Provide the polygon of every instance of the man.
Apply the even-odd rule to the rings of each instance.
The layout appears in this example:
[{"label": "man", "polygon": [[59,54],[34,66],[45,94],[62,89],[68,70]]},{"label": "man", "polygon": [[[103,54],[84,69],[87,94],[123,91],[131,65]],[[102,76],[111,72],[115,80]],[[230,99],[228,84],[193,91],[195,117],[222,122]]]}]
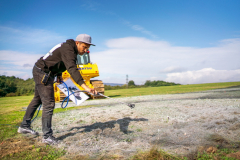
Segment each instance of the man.
[{"label": "man", "polygon": [[97,94],[96,90],[88,87],[85,83],[78,69],[76,64],[77,58],[77,54],[82,55],[87,52],[90,46],[92,45],[90,36],[86,34],[81,34],[77,36],[75,41],[72,39],[67,40],[65,43],[59,44],[55,46],[44,56],[39,59],[35,64],[33,68],[33,76],[35,83],[35,93],[34,97],[29,105],[23,118],[23,121],[18,129],[18,133],[29,133],[35,135],[39,133],[31,129],[31,120],[35,112],[41,103],[43,105],[42,114],[42,124],[43,138],[42,142],[49,144],[54,144],[58,142],[56,138],[53,136],[53,132],[51,128],[52,124],[52,118],[53,112],[55,105],[53,85],[54,77],[58,75],[58,82],[61,78],[61,74],[67,69],[74,81],[80,85],[85,90],[94,94]]}]

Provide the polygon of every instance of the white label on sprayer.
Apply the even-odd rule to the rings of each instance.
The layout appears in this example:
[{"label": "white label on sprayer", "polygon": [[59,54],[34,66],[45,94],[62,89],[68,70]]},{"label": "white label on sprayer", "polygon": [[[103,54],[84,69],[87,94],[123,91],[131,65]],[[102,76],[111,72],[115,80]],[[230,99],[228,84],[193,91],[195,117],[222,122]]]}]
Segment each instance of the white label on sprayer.
[{"label": "white label on sprayer", "polygon": [[51,49],[43,58],[44,61],[47,57],[52,56],[52,52],[58,48],[61,47],[62,43],[58,44]]},{"label": "white label on sprayer", "polygon": [[67,96],[68,96],[68,90],[69,92],[69,96],[70,94],[69,98],[77,105],[79,105],[89,98],[86,94],[82,92],[78,92],[79,90],[79,89],[73,82],[70,78],[69,79],[65,81],[65,85],[64,83],[57,85],[58,88]]}]

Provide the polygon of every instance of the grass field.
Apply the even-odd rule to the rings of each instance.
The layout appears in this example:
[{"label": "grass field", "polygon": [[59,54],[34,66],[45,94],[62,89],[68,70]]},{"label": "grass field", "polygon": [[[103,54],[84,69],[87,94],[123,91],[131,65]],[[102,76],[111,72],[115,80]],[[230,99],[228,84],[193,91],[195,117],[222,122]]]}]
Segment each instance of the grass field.
[{"label": "grass field", "polygon": [[105,95],[112,97],[122,97],[137,96],[146,95],[165,94],[186,93],[189,92],[196,92],[210,90],[224,88],[226,88],[234,86],[239,86],[240,84],[240,82],[227,82],[225,83],[216,83],[198,84],[186,85],[168,86],[156,87],[138,88],[125,89],[113,90],[109,90],[105,91]]},{"label": "grass field", "polygon": [[[3,147],[6,142],[10,141],[14,142],[20,139],[25,139],[21,135],[17,134],[17,127],[20,123],[25,113],[22,109],[22,107],[26,107],[30,102],[33,96],[21,96],[17,97],[6,97],[0,98],[0,145],[0,151],[5,151]],[[213,83],[205,84],[185,85],[169,86],[159,87],[137,88],[126,89],[114,90],[109,90],[105,92],[105,95],[109,96],[113,98],[135,96],[147,95],[164,94],[172,94],[179,93],[196,92],[215,89],[226,88],[234,86],[240,86],[240,82],[228,82],[226,83]],[[34,156],[39,157],[42,159],[55,159],[63,155],[64,152],[56,150],[53,148],[46,148],[46,146],[39,146],[33,145],[33,147],[29,149],[30,154],[31,152],[32,157],[29,157],[29,159],[37,159]],[[13,159],[20,156],[19,160],[20,159],[26,159],[25,152],[20,150],[19,152],[6,154],[6,156],[2,157],[0,155],[0,159]],[[93,107],[91,106],[81,106],[77,107],[71,107],[64,109],[59,108],[54,110],[54,113],[61,112],[68,110],[76,109],[80,108]],[[140,154],[148,155],[150,152],[146,153],[142,153]],[[41,110],[39,115],[41,117]],[[158,154],[155,151],[154,154]],[[143,155],[139,156],[143,158]],[[6,145],[5,148],[6,150]]]}]

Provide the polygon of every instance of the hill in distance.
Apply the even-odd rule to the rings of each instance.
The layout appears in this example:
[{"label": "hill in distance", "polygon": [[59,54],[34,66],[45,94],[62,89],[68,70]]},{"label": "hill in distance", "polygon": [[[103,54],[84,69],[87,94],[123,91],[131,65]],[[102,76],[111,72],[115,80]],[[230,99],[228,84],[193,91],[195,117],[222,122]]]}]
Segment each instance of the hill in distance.
[{"label": "hill in distance", "polygon": [[104,83],[104,85],[117,86],[121,86],[125,84],[112,83]]}]

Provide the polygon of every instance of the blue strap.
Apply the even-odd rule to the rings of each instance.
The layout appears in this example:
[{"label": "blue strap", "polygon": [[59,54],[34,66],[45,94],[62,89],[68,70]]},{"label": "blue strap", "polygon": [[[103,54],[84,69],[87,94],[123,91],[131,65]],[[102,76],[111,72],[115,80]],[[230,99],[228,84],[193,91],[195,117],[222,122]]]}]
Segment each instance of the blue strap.
[{"label": "blue strap", "polygon": [[[68,92],[68,96],[66,97],[65,98],[62,102],[61,107],[61,108],[66,108],[68,104],[70,95],[71,95],[75,93],[73,92],[70,94],[69,95],[69,90],[67,84],[65,82],[61,81],[62,82],[63,82],[66,87]],[[63,103],[64,103],[67,98],[67,104],[63,107]]]},{"label": "blue strap", "polygon": [[34,117],[36,118],[32,118],[34,119],[30,122],[32,123],[37,117],[39,113],[40,109],[42,105],[40,105],[36,116]]}]

